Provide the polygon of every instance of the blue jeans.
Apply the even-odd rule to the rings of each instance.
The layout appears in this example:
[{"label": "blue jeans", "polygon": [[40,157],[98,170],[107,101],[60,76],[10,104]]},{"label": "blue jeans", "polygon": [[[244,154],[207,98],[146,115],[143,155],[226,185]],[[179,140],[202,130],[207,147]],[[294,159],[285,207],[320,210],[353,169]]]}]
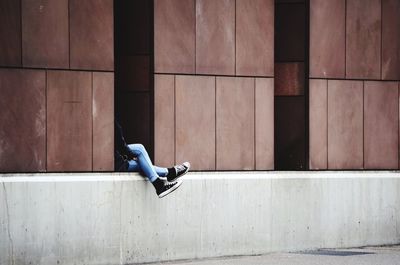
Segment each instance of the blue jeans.
[{"label": "blue jeans", "polygon": [[136,158],[136,160],[130,160],[128,166],[128,172],[141,172],[151,181],[149,182],[154,182],[159,176],[164,177],[169,173],[167,168],[158,167],[153,165],[151,160],[145,148],[142,144],[129,144],[128,147],[132,153]]}]

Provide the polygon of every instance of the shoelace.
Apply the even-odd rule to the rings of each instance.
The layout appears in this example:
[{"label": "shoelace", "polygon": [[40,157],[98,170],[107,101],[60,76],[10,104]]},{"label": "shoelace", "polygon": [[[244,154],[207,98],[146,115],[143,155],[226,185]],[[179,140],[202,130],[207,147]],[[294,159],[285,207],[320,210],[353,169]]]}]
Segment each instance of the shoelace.
[{"label": "shoelace", "polygon": [[167,189],[168,189],[175,185],[177,183],[175,182],[171,182],[173,183],[168,183],[165,185]]},{"label": "shoelace", "polygon": [[181,171],[187,170],[185,169],[187,168],[183,165],[178,165],[174,168],[176,168],[176,172],[179,173]]}]

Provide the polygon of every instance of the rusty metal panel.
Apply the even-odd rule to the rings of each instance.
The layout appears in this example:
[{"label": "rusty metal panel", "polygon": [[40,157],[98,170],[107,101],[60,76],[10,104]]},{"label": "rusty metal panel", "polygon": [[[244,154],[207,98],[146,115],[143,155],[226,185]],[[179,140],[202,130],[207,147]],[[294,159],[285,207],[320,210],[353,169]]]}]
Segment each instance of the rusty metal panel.
[{"label": "rusty metal panel", "polygon": [[236,0],[236,75],[259,76],[274,76],[274,0],[254,0],[250,1],[246,0]]},{"label": "rusty metal panel", "polygon": [[93,121],[93,171],[114,171],[114,73],[109,73],[93,72],[93,105],[92,109]]},{"label": "rusty metal panel", "polygon": [[275,63],[275,96],[295,96],[304,95],[305,78],[305,74],[304,63],[296,62],[289,63]]},{"label": "rusty metal panel", "polygon": [[399,165],[398,166],[399,153],[398,146],[399,141],[398,134],[399,119],[398,114],[399,105],[398,92],[398,82],[371,82],[365,82],[364,87],[364,149],[365,168],[370,169],[397,169]]},{"label": "rusty metal panel", "polygon": [[221,0],[217,1],[213,0],[196,0],[196,73],[202,74],[225,75],[235,75],[235,0]]},{"label": "rusty metal panel", "polygon": [[382,0],[382,79],[389,80],[400,80],[400,1],[396,0]]},{"label": "rusty metal panel", "polygon": [[33,70],[0,69],[0,88],[1,92],[0,103],[0,172],[42,172],[46,170],[46,124],[45,81],[46,83],[45,71]]},{"label": "rusty metal panel", "polygon": [[156,74],[155,77],[154,100],[154,139],[155,163],[160,166],[169,167],[175,163],[175,75],[164,75]]},{"label": "rusty metal panel", "polygon": [[48,171],[92,171],[92,73],[88,72],[66,71],[47,71],[47,163]]},{"label": "rusty metal panel", "polygon": [[30,67],[59,68],[69,69],[69,37],[68,4],[68,0],[22,0],[22,45],[23,67]]},{"label": "rusty metal panel", "polygon": [[328,123],[327,118],[328,120],[328,110],[327,106],[328,102],[327,95],[327,80],[310,79],[309,84],[309,169],[327,169],[327,161],[328,129],[327,127]]},{"label": "rusty metal panel", "polygon": [[216,82],[216,112],[217,158],[217,162],[216,166],[217,170],[255,170],[255,160],[254,143],[255,145],[254,114],[255,110],[254,106],[255,102],[254,96],[255,82],[254,78],[230,77],[217,77]]},{"label": "rusty metal panel", "polygon": [[256,152],[255,158],[256,170],[274,170],[274,78],[256,78],[255,89],[255,154]]},{"label": "rusty metal panel", "polygon": [[155,72],[160,73],[180,73],[195,74],[195,0],[155,0],[154,29],[154,46]]},{"label": "rusty metal panel", "polygon": [[215,81],[215,77],[205,76],[178,76],[176,78],[176,145],[176,160],[178,164],[188,160],[190,161],[194,170],[215,170]]},{"label": "rusty metal panel", "polygon": [[347,0],[346,27],[346,78],[369,79],[381,79],[381,0],[367,0],[363,1],[355,0]]},{"label": "rusty metal panel", "polygon": [[363,169],[363,81],[333,80],[329,80],[328,83],[328,169]]},{"label": "rusty metal panel", "polygon": [[70,35],[71,69],[78,69],[101,70],[108,70],[112,71],[114,68],[114,47],[113,4],[113,0],[69,0],[70,10]]},{"label": "rusty metal panel", "polygon": [[2,0],[0,3],[0,63],[1,66],[21,66],[21,25],[21,8],[20,1],[10,0]]},{"label": "rusty metal panel", "polygon": [[323,78],[345,78],[345,37],[346,4],[346,0],[310,0],[310,77]]}]

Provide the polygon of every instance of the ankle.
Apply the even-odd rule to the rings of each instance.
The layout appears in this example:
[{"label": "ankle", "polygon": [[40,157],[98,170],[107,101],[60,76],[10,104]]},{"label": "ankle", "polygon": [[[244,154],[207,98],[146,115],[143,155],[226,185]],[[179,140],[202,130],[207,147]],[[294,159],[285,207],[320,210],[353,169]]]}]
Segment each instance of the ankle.
[{"label": "ankle", "polygon": [[156,190],[160,190],[164,185],[164,180],[163,182],[160,178],[156,178],[152,183],[154,187]]},{"label": "ankle", "polygon": [[170,167],[172,168],[168,168],[168,176],[172,177],[176,177],[176,171],[174,167]]}]

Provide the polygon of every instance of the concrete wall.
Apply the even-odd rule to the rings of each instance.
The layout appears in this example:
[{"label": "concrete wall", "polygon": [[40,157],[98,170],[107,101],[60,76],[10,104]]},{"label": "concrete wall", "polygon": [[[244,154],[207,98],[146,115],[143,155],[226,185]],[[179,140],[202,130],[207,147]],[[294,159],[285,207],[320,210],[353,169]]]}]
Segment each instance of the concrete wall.
[{"label": "concrete wall", "polygon": [[190,173],[177,191],[163,199],[158,199],[152,186],[138,175],[124,174],[80,174],[12,175],[3,175],[0,179],[0,264],[126,264],[165,260],[266,253],[271,252],[336,247],[348,247],[400,243],[400,179],[398,173],[380,172],[314,173],[277,173],[267,172],[253,173],[221,172],[217,173]]}]

